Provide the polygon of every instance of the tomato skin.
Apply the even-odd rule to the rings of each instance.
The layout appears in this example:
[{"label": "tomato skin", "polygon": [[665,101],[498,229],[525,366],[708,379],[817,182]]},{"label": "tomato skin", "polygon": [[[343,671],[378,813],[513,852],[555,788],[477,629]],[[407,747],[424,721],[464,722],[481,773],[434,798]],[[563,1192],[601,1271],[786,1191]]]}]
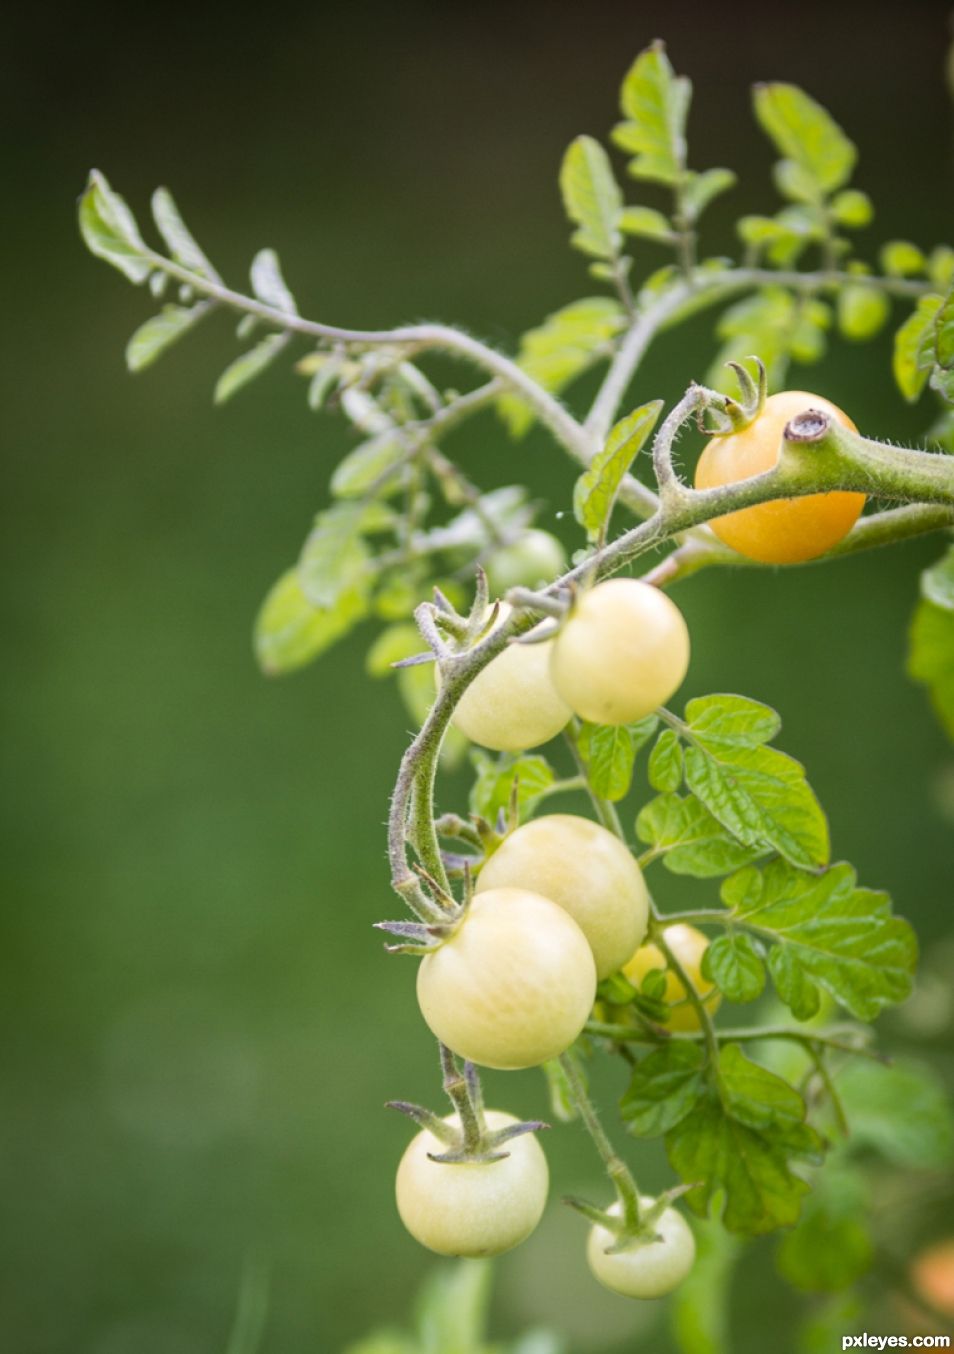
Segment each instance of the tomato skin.
[{"label": "tomato skin", "polygon": [[939,1311],[954,1318],[954,1238],[948,1237],[937,1242],[917,1254],[910,1266],[910,1278],[916,1293]]},{"label": "tomato skin", "polygon": [[[662,1240],[637,1244],[636,1248],[606,1255],[607,1248],[613,1245],[615,1238],[608,1229],[597,1224],[590,1231],[587,1247],[587,1260],[592,1273],[603,1286],[623,1296],[646,1299],[661,1297],[677,1288],[692,1269],[696,1252],[694,1236],[683,1215],[674,1208],[668,1207],[653,1226]],[[618,1216],[621,1208],[617,1202],[608,1211]],[[654,1200],[641,1197],[641,1205],[648,1208]]]},{"label": "tomato skin", "polygon": [[[694,1032],[700,1029],[699,1017],[695,1007],[689,1000],[683,983],[667,965],[665,954],[655,945],[650,943],[639,948],[623,966],[623,974],[638,988],[650,970],[663,969],[667,972],[664,999],[671,1007],[666,1028],[678,1032]],[[701,975],[701,962],[709,943],[706,936],[694,926],[678,923],[664,929],[666,941],[683,967],[709,1013],[714,1014],[721,1002],[721,994],[715,986]]]},{"label": "tomato skin", "polygon": [[[571,711],[556,691],[550,672],[550,654],[552,640],[536,644],[510,644],[483,669],[465,690],[454,712],[453,725],[471,741],[492,750],[516,752],[541,745],[559,733],[571,717]],[[512,608],[501,603],[498,624],[502,624]]]},{"label": "tomato skin", "polygon": [[510,589],[519,586],[534,588],[549,583],[564,572],[567,566],[566,554],[560,541],[548,532],[535,528],[527,529],[514,543],[495,550],[487,559],[485,567],[492,594],[502,596]]},{"label": "tomato skin", "polygon": [[587,818],[566,814],[551,814],[532,820],[510,834],[479,871],[476,893],[503,886],[528,889],[552,900],[578,922],[593,952],[598,978],[603,979],[621,967],[646,935],[649,905],[648,894],[640,868],[624,844],[608,830]]},{"label": "tomato skin", "polygon": [[637,579],[617,578],[599,584],[579,597],[566,623],[553,641],[550,670],[558,693],[578,716],[594,723],[617,725],[641,719],[666,702],[680,686],[688,668],[690,652],[689,633],[681,613],[666,593]]},{"label": "tomato skin", "polygon": [[[396,1181],[397,1209],[406,1228],[421,1244],[440,1255],[477,1257],[501,1255],[526,1239],[539,1223],[547,1201],[549,1176],[546,1158],[535,1133],[525,1133],[507,1141],[501,1149],[509,1154],[502,1161],[482,1163],[436,1163],[428,1157],[448,1150],[435,1135],[424,1129],[410,1142],[399,1164]],[[518,1122],[511,1114],[491,1110],[486,1112],[487,1126],[497,1130]],[[458,1115],[449,1115],[444,1121],[459,1127]]]},{"label": "tomato skin", "polygon": [[422,1015],[435,1036],[459,1056],[486,1067],[510,1070],[534,1066],[558,1056],[576,1039],[589,1015],[595,998],[596,972],[592,952],[581,929],[569,915],[549,899],[524,889],[496,888],[475,895],[463,922],[446,942],[423,958],[418,971],[417,992]]},{"label": "tomato skin", "polygon": [[[838,491],[790,499],[775,500],[712,519],[709,525],[718,538],[742,555],[762,563],[783,564],[803,562],[823,555],[845,536],[857,520],[865,504],[864,494]],[[756,419],[743,431],[711,439],[701,455],[695,472],[695,488],[706,489],[739,482],[775,467],[784,428],[791,419],[808,408],[820,409],[846,428],[857,431],[853,422],[841,409],[821,397],[802,391],[786,391],[770,396]]]}]

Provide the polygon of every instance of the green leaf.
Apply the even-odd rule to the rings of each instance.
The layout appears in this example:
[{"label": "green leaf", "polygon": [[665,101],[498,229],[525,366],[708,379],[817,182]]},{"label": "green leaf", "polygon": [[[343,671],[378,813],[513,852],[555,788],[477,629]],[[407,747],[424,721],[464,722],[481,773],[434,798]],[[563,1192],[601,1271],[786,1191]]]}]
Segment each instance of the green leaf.
[{"label": "green leaf", "polygon": [[927,600],[921,600],[915,611],[910,632],[907,668],[911,679],[926,686],[937,717],[950,739],[954,742],[954,613]]},{"label": "green leaf", "polygon": [[626,1127],[634,1136],[649,1138],[664,1134],[681,1122],[693,1109],[705,1089],[704,1052],[700,1045],[686,1041],[673,1041],[642,1059],[634,1068],[629,1086],[621,1101],[621,1116]]},{"label": "green leaf", "polygon": [[775,946],[769,951],[768,966],[778,995],[789,1008],[797,1020],[804,1021],[812,1019],[818,1012],[821,1006],[821,993],[792,950],[786,946]]},{"label": "green leaf", "polygon": [[130,371],[137,372],[147,367],[210,310],[208,303],[200,303],[194,306],[165,305],[159,313],[148,320],[137,329],[130,339],[126,349],[126,362]]},{"label": "green leaf", "polygon": [[714,168],[700,173],[690,172],[687,177],[683,195],[684,210],[689,221],[695,222],[715,198],[733,187],[737,181],[735,173],[725,168]]},{"label": "green leaf", "polygon": [[650,755],[648,767],[648,779],[653,788],[661,792],[675,792],[682,782],[683,768],[682,749],[678,734],[672,729],[665,729],[659,736]]},{"label": "green leaf", "polygon": [[765,847],[747,847],[731,836],[695,796],[680,797],[674,794],[664,794],[650,801],[640,812],[636,821],[636,831],[639,839],[649,844],[671,873],[699,878],[716,877],[730,873],[764,853]]},{"label": "green leaf", "polygon": [[543,756],[535,754],[517,755],[506,753],[493,757],[478,748],[471,751],[471,760],[476,772],[476,777],[470,791],[469,809],[494,825],[501,810],[506,813],[509,807],[515,781],[517,785],[517,806],[521,817],[529,817],[543,793],[555,782],[555,772]]},{"label": "green leaf", "polygon": [[[409,449],[407,441],[398,430],[389,430],[371,438],[348,453],[337,466],[331,478],[331,491],[337,498],[356,498],[362,496],[379,480],[407,459]],[[388,486],[392,494],[401,488],[400,477],[391,475]]]},{"label": "green leaf", "polygon": [[880,261],[883,269],[888,275],[901,277],[921,275],[927,271],[928,261],[924,253],[919,247],[908,241],[892,241],[885,244],[880,251]]},{"label": "green leaf", "polygon": [[705,952],[702,966],[703,976],[714,982],[730,1001],[741,1003],[754,1001],[761,995],[765,985],[765,970],[763,961],[751,937],[746,932],[732,931],[721,935],[712,940]]},{"label": "green leaf", "polygon": [[160,187],[154,193],[151,201],[153,217],[174,261],[190,271],[214,281],[220,280],[216,271],[186,226],[168,189]]},{"label": "green leaf", "polygon": [[653,208],[636,206],[625,208],[619,218],[619,228],[626,234],[666,243],[670,242],[675,238],[673,225],[663,213]]},{"label": "green leaf", "polygon": [[724,367],[727,362],[741,360],[756,353],[766,366],[770,386],[776,386],[782,381],[789,357],[790,339],[796,316],[796,305],[793,296],[781,287],[762,288],[758,293],[731,306],[723,313],[717,325],[717,336],[724,341],[710,369],[708,384],[735,395],[735,377]]},{"label": "green leaf", "polygon": [[830,1354],[831,1349],[838,1349],[846,1336],[863,1332],[867,1313],[867,1304],[857,1291],[842,1293],[811,1305],[795,1332],[795,1354]]},{"label": "green leaf", "polygon": [[709,1089],[690,1114],[666,1134],[666,1148],[671,1164],[685,1182],[694,1184],[685,1199],[699,1216],[707,1216],[715,1199],[726,1229],[733,1233],[756,1235],[796,1223],[807,1184],[790,1168],[793,1161],[819,1162],[823,1150],[820,1138],[805,1122],[805,1105],[800,1095],[787,1082],[747,1059],[736,1045],[724,1044],[719,1055],[719,1090]]},{"label": "green leaf", "polygon": [[656,716],[650,716],[636,724],[613,726],[582,723],[578,743],[580,753],[586,763],[590,785],[597,796],[616,802],[624,798],[630,789],[636,754],[656,729]]},{"label": "green leaf", "polygon": [[282,276],[279,259],[274,250],[264,248],[255,257],[252,263],[250,273],[252,288],[256,297],[267,305],[286,314],[294,315],[298,313],[296,303]]},{"label": "green leaf", "polygon": [[784,83],[770,83],[757,86],[754,92],[754,106],[757,119],[782,156],[796,164],[817,186],[821,193],[827,194],[841,187],[851,176],[857,157],[856,149],[827,111],[818,103],[796,86]]},{"label": "green leaf", "polygon": [[630,173],[638,178],[673,185],[680,180],[686,165],[686,125],[691,98],[691,85],[688,79],[676,76],[661,42],[657,42],[640,54],[626,75],[621,90],[621,107],[625,120],[613,130],[613,140],[634,157],[629,166]]},{"label": "green leaf", "polygon": [[346,634],[366,615],[367,607],[363,593],[354,589],[340,595],[331,608],[316,608],[303,594],[296,567],[282,575],[267,595],[257,616],[254,628],[254,650],[260,666],[267,675],[284,675],[305,666]]},{"label": "green leaf", "polygon": [[380,633],[372,644],[365,657],[365,672],[373,678],[379,679],[394,675],[394,663],[425,651],[425,644],[415,624],[402,623],[389,626]]},{"label": "green leaf", "polygon": [[942,305],[942,297],[929,295],[920,298],[915,310],[901,326],[895,335],[893,359],[893,370],[896,382],[903,396],[910,402],[917,400],[928,380],[931,363],[923,356],[924,344],[930,339],[935,319]]},{"label": "green leaf", "polygon": [[940,560],[923,571],[920,578],[920,591],[923,598],[935,606],[954,613],[954,546],[952,546]]},{"label": "green leaf", "polygon": [[859,1058],[848,1063],[838,1074],[837,1087],[851,1130],[852,1149],[872,1148],[895,1165],[907,1169],[937,1170],[949,1169],[954,1158],[954,1120],[950,1098],[943,1082],[931,1068],[908,1060],[898,1061],[888,1066]]},{"label": "green leaf", "polygon": [[657,399],[641,406],[617,422],[610,433],[602,450],[596,454],[589,467],[577,482],[574,493],[574,512],[578,521],[586,528],[590,539],[598,539],[607,528],[619,489],[635,458],[655,427],[663,402]]},{"label": "green leaf", "polygon": [[801,1218],[795,1228],[785,1236],[778,1249],[776,1263],[782,1278],[801,1291],[815,1293],[838,1292],[855,1284],[870,1267],[873,1257],[872,1239],[866,1221],[868,1193],[863,1177],[855,1170],[827,1168],[819,1177],[811,1196],[806,1199]]},{"label": "green leaf", "polygon": [[797,866],[815,868],[827,863],[829,848],[827,822],[798,762],[764,743],[779,728],[778,716],[767,707],[735,696],[713,696],[690,702],[686,710],[690,742],[685,751],[685,782],[717,820],[746,847],[770,846]]},{"label": "green leaf", "polygon": [[606,152],[598,142],[589,136],[579,136],[568,147],[562,163],[559,180],[565,208],[569,217],[578,227],[572,237],[573,246],[596,259],[613,260],[621,250],[620,220],[622,197]]},{"label": "green leaf", "polygon": [[697,1249],[696,1259],[692,1269],[670,1299],[671,1322],[674,1338],[682,1354],[735,1354],[730,1331],[730,1294],[731,1280],[742,1249],[737,1239],[730,1236],[717,1224],[702,1221],[694,1227]]},{"label": "green leaf", "polygon": [[838,224],[849,229],[863,228],[870,224],[874,216],[874,209],[870,197],[858,190],[850,189],[836,194],[831,203],[831,210]]},{"label": "green leaf", "polygon": [[141,237],[135,218],[122,197],[113,191],[105,177],[99,171],[93,170],[79,204],[79,225],[83,239],[90,251],[121,271],[129,280],[138,285],[144,282],[152,271],[152,265],[145,256],[147,248]]},{"label": "green leaf", "polygon": [[230,364],[219,378],[214,390],[214,403],[223,404],[242,388],[262,373],[277,357],[287,344],[289,335],[283,333],[269,334],[253,347]]},{"label": "green leaf", "polygon": [[893,915],[888,895],[857,887],[855,871],[847,864],[836,864],[818,876],[795,869],[782,860],[774,860],[762,870],[750,865],[723,882],[721,892],[723,902],[737,918],[756,927],[761,938],[788,948],[790,965],[801,968],[804,982],[821,986],[859,1020],[872,1021],[885,1005],[902,1001],[910,994],[917,953],[915,936],[906,920]]},{"label": "green leaf", "polygon": [[854,341],[865,341],[879,332],[890,316],[890,302],[887,296],[875,287],[859,283],[845,285],[838,294],[837,303],[838,328],[847,339]]},{"label": "green leaf", "polygon": [[932,283],[945,292],[954,284],[954,249],[949,246],[941,245],[932,250],[929,260],[929,275]]},{"label": "green leaf", "polygon": [[331,607],[340,595],[354,586],[366,586],[371,574],[371,557],[362,535],[366,520],[365,510],[360,504],[342,503],[317,515],[314,527],[305,542],[299,561],[300,576],[303,590],[314,606]]},{"label": "green leaf", "polygon": [[[577,377],[611,352],[611,340],[625,327],[626,318],[620,303],[609,297],[593,297],[572,303],[549,316],[542,325],[527,332],[522,338],[517,361],[522,370],[550,392],[559,393]],[[520,437],[530,428],[536,416],[533,410],[515,395],[507,394],[498,401],[497,408],[512,434]]]}]

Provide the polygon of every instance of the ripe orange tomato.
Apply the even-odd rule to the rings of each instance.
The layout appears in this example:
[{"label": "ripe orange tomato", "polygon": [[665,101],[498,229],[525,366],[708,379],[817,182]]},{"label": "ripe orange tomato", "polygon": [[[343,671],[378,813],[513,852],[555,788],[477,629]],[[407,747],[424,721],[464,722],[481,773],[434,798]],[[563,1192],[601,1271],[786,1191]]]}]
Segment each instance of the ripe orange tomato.
[{"label": "ripe orange tomato", "polygon": [[[709,525],[720,540],[747,558],[770,564],[800,563],[823,555],[845,536],[860,516],[866,500],[864,494],[838,491],[767,502],[713,519]],[[820,409],[844,426],[856,431],[855,425],[841,409],[821,397],[802,391],[786,391],[770,396],[754,421],[744,430],[710,440],[700,458],[695,475],[696,489],[706,489],[735,483],[771,469],[776,462],[784,428],[791,419],[808,408]]]}]

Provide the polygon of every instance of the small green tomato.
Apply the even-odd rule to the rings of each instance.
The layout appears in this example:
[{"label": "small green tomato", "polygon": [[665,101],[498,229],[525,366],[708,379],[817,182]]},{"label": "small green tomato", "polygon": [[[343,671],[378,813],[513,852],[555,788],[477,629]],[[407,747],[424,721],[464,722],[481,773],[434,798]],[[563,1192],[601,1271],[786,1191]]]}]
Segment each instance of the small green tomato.
[{"label": "small green tomato", "polygon": [[[423,1246],[445,1256],[488,1257],[503,1254],[527,1238],[540,1221],[547,1199],[549,1178],[546,1158],[534,1132],[512,1138],[500,1149],[509,1155],[497,1162],[445,1163],[431,1161],[430,1156],[448,1150],[435,1135],[425,1129],[416,1135],[407,1148],[397,1169],[396,1192],[398,1210],[405,1227]],[[486,1111],[487,1127],[498,1130],[518,1122],[513,1116],[499,1111]],[[458,1115],[451,1115],[444,1121],[459,1127]]]},{"label": "small green tomato", "polygon": [[545,897],[520,888],[497,888],[475,895],[465,918],[445,942],[422,959],[418,972],[417,993],[422,1015],[435,1036],[457,1055],[484,1066],[501,1069],[518,1069],[537,1065],[558,1056],[576,1039],[591,1011],[595,996],[596,972],[592,952],[580,927],[564,910]]},{"label": "small green tomato", "polygon": [[511,833],[480,870],[476,893],[500,887],[524,888],[547,897],[564,909],[579,924],[593,952],[599,979],[605,978],[626,963],[645,937],[648,919],[648,895],[641,870],[623,843],[605,828],[590,820],[576,815],[554,814],[534,819]]},{"label": "small green tomato", "polygon": [[[664,1296],[678,1287],[692,1269],[695,1258],[695,1241],[691,1230],[684,1217],[674,1207],[668,1207],[653,1225],[660,1240],[634,1243],[631,1248],[611,1254],[606,1253],[616,1240],[608,1229],[597,1224],[590,1231],[587,1246],[587,1260],[594,1277],[607,1288],[623,1296],[646,1299]],[[650,1198],[641,1198],[641,1206],[648,1209],[654,1201]],[[617,1202],[608,1211],[619,1217],[620,1207]]]}]

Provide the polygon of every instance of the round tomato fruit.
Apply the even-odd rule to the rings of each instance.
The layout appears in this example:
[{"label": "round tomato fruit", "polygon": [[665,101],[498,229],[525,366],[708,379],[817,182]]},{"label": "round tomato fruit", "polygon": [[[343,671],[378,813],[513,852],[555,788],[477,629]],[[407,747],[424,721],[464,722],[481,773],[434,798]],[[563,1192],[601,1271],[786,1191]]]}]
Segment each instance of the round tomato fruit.
[{"label": "round tomato fruit", "polygon": [[[679,1032],[694,1032],[700,1028],[699,1016],[695,1007],[689,999],[682,981],[667,965],[666,957],[656,945],[650,943],[639,948],[623,966],[623,974],[638,988],[651,970],[662,969],[666,971],[666,986],[663,999],[669,1004],[668,1029]],[[704,934],[691,925],[677,923],[665,929],[666,942],[686,972],[687,976],[710,1014],[718,1010],[722,996],[715,985],[702,976],[701,967],[703,957],[709,942]]]},{"label": "round tomato fruit", "polygon": [[[709,526],[720,539],[743,556],[763,563],[782,564],[803,562],[825,554],[845,536],[860,516],[866,500],[864,494],[838,491],[766,502],[712,519]],[[695,474],[696,489],[706,489],[737,483],[775,467],[785,426],[798,414],[810,408],[821,410],[842,425],[856,432],[856,426],[840,408],[820,397],[803,391],[786,391],[770,396],[753,422],[741,431],[711,439],[700,457]]]},{"label": "round tomato fruit", "polygon": [[[509,1154],[499,1161],[446,1163],[431,1160],[431,1156],[448,1150],[435,1135],[424,1129],[410,1142],[399,1164],[396,1181],[397,1209],[406,1228],[422,1245],[439,1254],[449,1256],[486,1257],[502,1254],[525,1240],[536,1227],[546,1206],[549,1179],[546,1158],[534,1132],[524,1133],[507,1141],[500,1150]],[[518,1122],[513,1116],[499,1111],[486,1111],[487,1127],[498,1130]],[[459,1128],[458,1115],[449,1115],[444,1121]]]},{"label": "round tomato fruit", "polygon": [[524,889],[498,887],[475,895],[464,919],[448,939],[421,960],[416,991],[423,1017],[435,1036],[459,1056],[487,1067],[507,1070],[531,1067],[558,1056],[576,1039],[590,1013],[595,996],[596,972],[592,952],[580,927],[561,907],[543,896]]},{"label": "round tomato fruit", "polygon": [[639,720],[667,701],[681,684],[688,668],[690,649],[689,634],[681,612],[664,592],[639,580],[625,578],[608,580],[580,595],[567,620],[552,643],[551,672],[557,692],[575,714],[593,723],[617,725]]},{"label": "round tomato fruit", "polygon": [[[472,742],[495,751],[521,751],[547,742],[563,729],[571,716],[570,708],[557,693],[550,672],[550,654],[553,640],[535,644],[510,644],[481,671],[465,690],[454,712],[453,725]],[[497,624],[502,624],[512,608],[502,603]]]},{"label": "round tomato fruit", "polygon": [[[610,1230],[596,1223],[590,1231],[587,1248],[587,1258],[590,1269],[599,1282],[609,1289],[623,1296],[646,1299],[664,1296],[674,1290],[686,1277],[692,1268],[695,1257],[695,1242],[692,1231],[681,1213],[669,1206],[653,1224],[659,1239],[652,1241],[635,1241],[631,1247],[619,1252],[608,1254],[616,1239]],[[652,1205],[653,1199],[641,1198],[641,1204],[645,1209]],[[617,1202],[609,1211],[618,1216],[621,1208]]]},{"label": "round tomato fruit", "polygon": [[578,923],[592,949],[598,978],[603,979],[623,965],[646,934],[649,901],[641,870],[623,843],[606,829],[589,819],[569,814],[553,814],[534,819],[512,832],[483,866],[478,877],[477,894],[500,887],[528,889],[557,903]]}]

